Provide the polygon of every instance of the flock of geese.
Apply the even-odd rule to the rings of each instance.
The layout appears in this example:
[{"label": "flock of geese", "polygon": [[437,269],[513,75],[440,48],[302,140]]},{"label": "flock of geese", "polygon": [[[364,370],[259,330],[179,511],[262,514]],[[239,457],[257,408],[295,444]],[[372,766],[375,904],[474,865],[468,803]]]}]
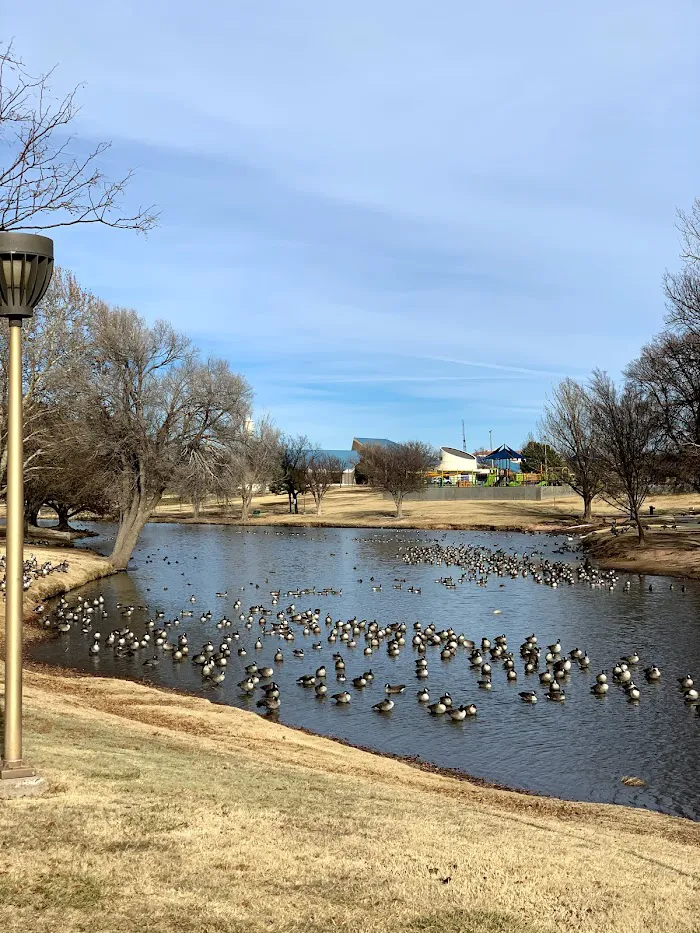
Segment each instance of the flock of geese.
[{"label": "flock of geese", "polygon": [[[90,599],[80,597],[73,604],[61,597],[52,613],[44,614],[44,625],[64,634],[77,627],[91,642],[87,651],[97,660],[109,648],[116,658],[133,659],[149,672],[168,658],[175,665],[187,662],[200,672],[203,683],[216,687],[223,685],[233,658],[243,659],[262,650],[267,639],[279,641],[271,665],[242,660],[243,676],[236,689],[247,698],[258,696],[256,707],[273,716],[280,711],[282,700],[280,688],[274,677],[286,660],[305,661],[308,653],[324,651],[323,642],[334,647],[331,660],[296,678],[296,684],[322,701],[331,700],[339,707],[348,707],[358,693],[374,686],[372,668],[350,674],[345,657],[369,657],[382,649],[391,659],[410,649],[415,655],[416,701],[434,717],[445,716],[456,722],[478,715],[476,702],[458,702],[446,691],[433,697],[428,688],[430,655],[447,665],[459,658],[474,675],[476,688],[487,696],[494,686],[494,676],[502,670],[506,684],[516,685],[523,677],[529,687],[516,694],[521,702],[533,706],[541,698],[553,703],[565,703],[567,686],[575,672],[588,672],[592,662],[587,652],[578,646],[565,651],[560,640],[542,647],[533,632],[513,652],[504,633],[475,641],[448,625],[396,622],[387,624],[360,618],[334,619],[329,613],[322,621],[320,609],[298,609],[294,602],[279,610],[280,591],[270,591],[270,605],[254,604],[243,611],[240,597],[232,603],[237,622],[224,614],[215,621],[211,610],[195,613],[196,595],[189,596],[190,607],[169,620],[159,610],[137,631],[133,619],[135,613],[148,613],[150,607],[117,605],[121,624],[103,636],[98,629],[109,616],[103,595]],[[481,547],[433,543],[403,547],[399,554],[405,565],[430,565],[459,568],[459,576],[440,576],[435,582],[451,589],[469,581],[485,587],[491,579],[529,577],[536,583],[552,587],[581,584],[594,588],[614,589],[619,581],[615,572],[597,569],[585,562],[577,565]],[[636,649],[596,675],[589,691],[596,697],[605,698],[614,687],[633,705],[642,701],[642,679],[651,689],[663,679],[661,668],[654,662],[643,668]],[[222,633],[217,646],[210,638],[190,654],[189,635],[180,627],[198,616],[201,623],[212,624]],[[379,714],[391,713],[407,684],[386,682],[382,698],[371,708]],[[700,694],[691,674],[685,674],[677,680],[683,702],[700,710]],[[342,590],[303,588],[287,591],[286,598],[340,595]],[[382,586],[372,578],[369,582],[376,593]],[[406,578],[395,578],[393,586],[402,587]],[[228,591],[216,592],[217,599],[228,599]],[[332,676],[339,687],[334,693],[329,683]],[[420,596],[420,587],[409,588]],[[629,591],[629,580],[622,587]]]},{"label": "flock of geese", "polygon": [[[69,571],[69,563],[65,560],[56,564],[51,561],[47,561],[40,564],[37,560],[33,555],[23,563],[23,587],[24,591],[28,590],[36,580],[44,578],[54,573],[64,573]],[[6,580],[5,576],[6,568],[6,556],[4,554],[0,556],[0,572],[2,576],[0,583],[0,591],[4,593],[6,589]]]}]

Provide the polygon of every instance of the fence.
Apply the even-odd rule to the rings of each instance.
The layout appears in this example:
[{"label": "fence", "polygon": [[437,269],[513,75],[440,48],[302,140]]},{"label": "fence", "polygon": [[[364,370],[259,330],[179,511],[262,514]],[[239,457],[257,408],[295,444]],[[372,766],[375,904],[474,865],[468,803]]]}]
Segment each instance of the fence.
[{"label": "fence", "polygon": [[575,494],[569,485],[559,486],[521,486],[499,487],[475,486],[470,487],[434,486],[427,486],[423,492],[410,494],[405,497],[406,501],[454,501],[461,500],[544,501]]}]

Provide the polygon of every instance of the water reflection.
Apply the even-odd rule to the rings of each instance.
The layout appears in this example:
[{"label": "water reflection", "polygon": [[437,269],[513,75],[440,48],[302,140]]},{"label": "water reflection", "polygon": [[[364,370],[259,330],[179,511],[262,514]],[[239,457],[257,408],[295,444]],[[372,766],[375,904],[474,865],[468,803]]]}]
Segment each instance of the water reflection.
[{"label": "water reflection", "polygon": [[[218,647],[223,633],[237,629],[248,656],[231,656],[225,682],[219,688],[202,681],[200,670],[189,661],[174,663],[168,655],[151,671],[142,665],[151,652],[120,658],[107,649],[94,658],[87,652],[93,640],[78,627],[33,649],[35,660],[170,686],[255,712],[260,693],[246,698],[237,687],[248,661],[274,666],[282,700],[279,721],[398,755],[416,755],[442,766],[461,769],[481,778],[568,798],[634,804],[696,819],[700,813],[698,714],[684,704],[675,678],[690,670],[700,676],[700,633],[695,622],[700,608],[700,589],[694,583],[671,590],[669,579],[632,576],[629,593],[619,585],[612,591],[579,585],[553,589],[522,579],[489,580],[487,587],[467,582],[450,591],[435,581],[453,568],[405,565],[398,556],[400,548],[422,540],[472,544],[559,559],[562,539],[516,534],[325,529],[288,529],[161,525],[148,525],[129,572],[85,586],[79,593],[92,599],[102,592],[109,617],[94,624],[104,635],[125,623],[116,604],[149,607],[134,611],[127,622],[139,635],[159,610],[172,621],[170,639],[186,631],[194,654],[208,638]],[[492,691],[479,691],[465,652],[445,663],[429,648],[429,680],[417,681],[410,637],[415,622],[453,628],[475,641],[504,632],[516,657],[517,683],[508,683],[501,664],[494,664]],[[524,637],[534,631],[543,646],[560,638],[565,652],[579,644],[591,657],[590,672],[572,671],[565,703],[523,704],[517,695],[523,689],[542,691],[536,678],[525,678],[517,650]],[[320,609],[322,651],[310,649],[315,637],[298,635],[293,645],[268,637],[257,651],[258,623],[246,631],[233,607],[239,597],[243,609],[260,604],[270,607],[270,591],[283,592],[275,611],[294,603],[298,609]],[[334,620],[375,619],[382,625],[405,621],[410,634],[399,657],[389,657],[384,644],[370,657],[363,656],[364,637],[355,648],[327,643],[323,620],[328,612]],[[595,674],[635,648],[642,658],[635,679],[642,691],[639,705],[630,704],[616,686],[605,699],[590,695]],[[424,684],[434,699],[447,689],[458,703],[477,703],[478,715],[459,723],[430,715],[415,697]],[[339,707],[296,684],[299,675],[313,672],[322,661],[329,667],[329,695],[347,687],[353,696],[350,707]],[[373,713],[386,681],[408,684],[387,716]],[[332,656],[339,649],[347,664],[347,683],[335,686]],[[372,685],[355,691],[350,680],[370,666],[376,675]],[[646,684],[640,671],[654,662],[664,671],[660,684]],[[113,528],[105,524],[90,544],[108,551]],[[626,787],[619,782],[626,773],[644,778],[646,787]],[[317,595],[286,597],[286,592],[315,586]],[[233,629],[217,630],[216,622],[225,614],[234,621]],[[306,658],[294,658],[292,648],[304,646]],[[280,646],[286,660],[274,665],[273,657]],[[401,590],[393,588],[394,578],[407,579]],[[327,586],[341,595],[318,595]],[[208,609],[213,618],[199,621]],[[192,618],[178,615],[192,608]]]}]

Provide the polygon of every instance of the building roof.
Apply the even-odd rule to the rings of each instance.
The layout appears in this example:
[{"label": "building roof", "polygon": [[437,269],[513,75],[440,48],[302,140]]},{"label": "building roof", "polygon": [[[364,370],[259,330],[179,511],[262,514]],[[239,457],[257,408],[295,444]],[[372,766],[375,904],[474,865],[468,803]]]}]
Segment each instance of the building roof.
[{"label": "building roof", "polygon": [[521,453],[504,444],[494,450],[481,459],[499,461],[505,460],[519,462],[522,458]]},{"label": "building roof", "polygon": [[379,446],[386,447],[399,446],[394,442],[385,438],[354,437],[352,447],[354,451],[364,446]]},{"label": "building roof", "polygon": [[439,449],[450,455],[472,461],[476,459],[472,454],[456,448],[446,447],[444,446]]},{"label": "building roof", "polygon": [[345,470],[353,469],[359,461],[359,453],[353,450],[328,450],[325,449],[320,452],[326,455],[337,457],[343,464]]}]

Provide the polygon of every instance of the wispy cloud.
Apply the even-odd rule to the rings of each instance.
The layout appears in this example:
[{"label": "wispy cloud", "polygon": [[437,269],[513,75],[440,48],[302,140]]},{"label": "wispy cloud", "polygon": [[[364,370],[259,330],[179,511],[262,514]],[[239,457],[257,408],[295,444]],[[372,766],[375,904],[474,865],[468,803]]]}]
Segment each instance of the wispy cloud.
[{"label": "wispy cloud", "polygon": [[133,201],[160,204],[163,223],[147,240],[95,229],[56,231],[56,255],[90,287],[113,302],[136,307],[150,319],[166,317],[251,377],[259,401],[284,428],[312,433],[319,442],[342,448],[353,433],[422,437],[445,443],[465,418],[470,436],[484,438],[492,421],[516,444],[532,426],[550,384],[566,375],[583,376],[596,365],[617,373],[663,320],[660,275],[677,260],[674,211],[697,195],[697,127],[687,116],[699,108],[696,40],[700,10],[695,0],[594,0],[580,7],[543,1],[478,5],[446,0],[429,14],[415,0],[358,0],[351,7],[310,0],[268,8],[235,0],[201,0],[196,18],[185,0],[122,1],[119,17],[87,0],[35,0],[32,17],[8,9],[4,23],[32,72],[60,63],[55,79],[59,91],[85,80],[76,130],[86,141],[113,139],[103,167],[115,177],[138,165]]}]

